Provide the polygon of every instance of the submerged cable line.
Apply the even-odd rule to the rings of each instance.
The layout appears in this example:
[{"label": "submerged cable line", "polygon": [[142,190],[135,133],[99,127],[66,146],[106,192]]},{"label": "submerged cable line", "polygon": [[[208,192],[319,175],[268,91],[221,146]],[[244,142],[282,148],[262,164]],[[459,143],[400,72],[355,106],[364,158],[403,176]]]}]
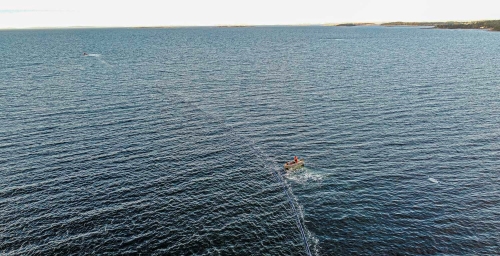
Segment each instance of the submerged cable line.
[{"label": "submerged cable line", "polygon": [[[177,93],[171,93],[167,97],[175,102],[180,102],[180,103],[189,105],[193,109],[197,110],[211,120],[213,120],[221,125],[222,129],[226,131],[228,135],[240,141],[244,141],[252,150],[259,155],[263,156],[263,158],[267,159],[273,163],[273,165],[269,167],[272,171],[277,181],[282,187],[291,208],[292,214],[294,215],[296,224],[300,232],[301,238],[304,244],[305,253],[309,256],[312,256],[306,234],[304,225],[301,219],[299,212],[296,207],[292,196],[289,188],[283,178],[279,170],[278,164],[275,162],[257,146],[256,146],[254,141],[244,136],[237,134],[231,126],[227,124],[223,118],[210,113],[193,104],[194,103],[186,99],[186,97]],[[162,95],[163,90],[157,85],[154,87],[159,90]]]},{"label": "submerged cable line", "polygon": [[305,233],[303,224],[300,219],[299,213],[295,206],[288,190],[286,184],[278,170],[275,170],[274,173],[281,185],[282,185],[284,192],[288,198],[288,200],[291,206],[293,211],[296,218],[297,226],[301,233],[302,239],[303,239],[305,248],[307,255],[311,256],[312,255],[310,249],[307,239],[307,237]]}]

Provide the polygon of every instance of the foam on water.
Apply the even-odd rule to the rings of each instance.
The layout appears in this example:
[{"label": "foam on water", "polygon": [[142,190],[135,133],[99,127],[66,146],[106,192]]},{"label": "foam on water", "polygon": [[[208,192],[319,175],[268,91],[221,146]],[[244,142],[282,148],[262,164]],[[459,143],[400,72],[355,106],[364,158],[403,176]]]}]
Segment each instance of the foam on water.
[{"label": "foam on water", "polygon": [[300,169],[292,171],[286,171],[284,177],[289,180],[291,180],[295,182],[305,184],[303,183],[312,182],[321,182],[323,179],[323,175],[318,173],[314,172],[314,170],[313,170],[306,167]]},{"label": "foam on water", "polygon": [[112,65],[107,62],[106,61],[102,59],[101,54],[90,53],[83,56],[86,57],[93,57],[99,60],[99,61],[107,66],[112,67]]}]

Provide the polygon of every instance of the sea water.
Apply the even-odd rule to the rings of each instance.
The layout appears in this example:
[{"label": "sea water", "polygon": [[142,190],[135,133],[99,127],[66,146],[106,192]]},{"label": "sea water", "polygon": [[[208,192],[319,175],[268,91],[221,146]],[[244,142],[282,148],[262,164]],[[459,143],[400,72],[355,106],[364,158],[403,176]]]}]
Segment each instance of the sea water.
[{"label": "sea water", "polygon": [[[205,255],[491,255],[500,253],[500,125],[500,33],[472,30],[444,30],[411,28],[357,27],[291,27],[123,29],[0,30],[0,255],[104,254]],[[305,168],[292,173],[283,171],[283,164],[296,156],[305,159]]]}]

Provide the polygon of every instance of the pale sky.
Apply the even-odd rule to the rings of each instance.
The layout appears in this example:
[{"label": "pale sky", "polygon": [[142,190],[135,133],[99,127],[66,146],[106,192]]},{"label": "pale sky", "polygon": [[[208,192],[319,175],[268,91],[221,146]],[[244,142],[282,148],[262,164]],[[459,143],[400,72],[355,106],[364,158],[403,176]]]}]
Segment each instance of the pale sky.
[{"label": "pale sky", "polygon": [[314,24],[356,22],[422,21],[435,21],[500,19],[500,0],[343,0],[292,0],[288,1],[276,0],[168,0],[161,1],[149,0],[109,1],[105,0],[0,0],[0,28],[64,27],[85,26],[112,27],[145,26],[190,26],[231,25],[273,25],[296,24]]}]

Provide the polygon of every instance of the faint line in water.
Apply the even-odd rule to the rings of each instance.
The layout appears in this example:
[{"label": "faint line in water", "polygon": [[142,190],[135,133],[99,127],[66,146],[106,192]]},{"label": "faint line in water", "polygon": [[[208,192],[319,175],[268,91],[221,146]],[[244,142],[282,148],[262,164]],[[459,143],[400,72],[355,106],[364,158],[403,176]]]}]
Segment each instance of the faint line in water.
[{"label": "faint line in water", "polygon": [[[208,118],[215,121],[220,124],[230,137],[236,138],[240,141],[247,141],[246,145],[249,145],[254,151],[258,155],[263,156],[273,162],[271,158],[266,154],[257,146],[256,146],[255,142],[241,135],[237,135],[233,128],[231,126],[227,125],[224,119],[208,112],[202,109],[195,105],[190,101],[186,100],[186,96],[181,95],[177,93],[170,93],[169,96],[174,98],[173,102],[181,102],[188,105],[204,114]],[[306,253],[310,256],[311,255],[310,247],[305,232],[305,228],[300,218],[299,212],[295,206],[294,201],[291,196],[289,190],[292,190],[287,185],[279,171],[279,167],[276,165],[269,168],[273,170],[273,173],[282,187],[285,194],[286,195],[293,212],[295,216],[297,226],[301,234],[303,240]],[[155,88],[159,90],[160,94],[166,95],[158,85],[155,85]]]}]

